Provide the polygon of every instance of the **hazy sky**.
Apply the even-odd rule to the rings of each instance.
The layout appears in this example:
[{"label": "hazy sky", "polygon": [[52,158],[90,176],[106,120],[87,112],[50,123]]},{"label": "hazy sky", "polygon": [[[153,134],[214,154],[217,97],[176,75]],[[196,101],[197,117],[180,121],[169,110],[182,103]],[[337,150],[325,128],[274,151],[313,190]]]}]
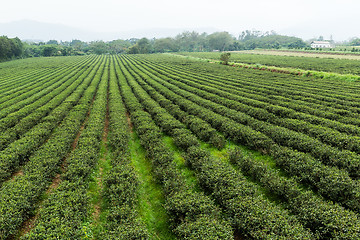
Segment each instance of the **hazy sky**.
[{"label": "hazy sky", "polygon": [[225,1],[219,0],[184,0],[180,1],[160,0],[147,1],[143,0],[103,0],[99,1],[87,0],[5,0],[1,3],[0,14],[0,23],[26,19],[52,23],[59,23],[88,30],[100,32],[116,32],[136,29],[159,28],[194,28],[211,27],[237,34],[246,29],[274,30],[280,33],[295,35],[305,38],[309,38],[322,35],[327,39],[331,33],[336,39],[343,40],[354,35],[360,37],[360,0],[301,0],[297,1],[285,0],[229,0]]}]

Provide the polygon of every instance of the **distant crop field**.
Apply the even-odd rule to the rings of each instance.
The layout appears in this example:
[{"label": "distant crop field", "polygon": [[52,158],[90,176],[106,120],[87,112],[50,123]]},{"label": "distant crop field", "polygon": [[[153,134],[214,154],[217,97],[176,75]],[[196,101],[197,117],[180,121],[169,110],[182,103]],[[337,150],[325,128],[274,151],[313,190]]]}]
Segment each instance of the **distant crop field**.
[{"label": "distant crop field", "polygon": [[[356,60],[360,60],[360,54],[354,54],[347,52],[346,53],[338,52],[338,54],[336,54],[329,52],[324,52],[318,53],[320,52],[305,51],[301,51],[281,50],[262,50],[258,49],[256,50],[237,51],[239,52],[237,53],[242,53],[259,54],[266,55],[287,56],[308,57],[323,58],[344,59]],[[359,47],[354,47],[357,48]]]},{"label": "distant crop field", "polygon": [[[270,50],[268,55],[262,54],[253,54],[237,52],[231,52],[230,62],[242,63],[251,64],[259,64],[263,65],[297,69],[308,70],[322,71],[327,72],[332,72],[342,74],[349,74],[360,75],[360,60],[339,59],[319,58],[299,56],[294,56],[272,55]],[[200,58],[209,59],[219,60],[221,53],[217,52],[188,52],[186,53],[179,53],[180,55],[196,57]]]},{"label": "distant crop field", "polygon": [[[360,233],[360,83],[291,75],[274,72],[233,67],[164,54],[144,55],[113,55],[27,59],[0,64],[0,239],[272,239],[359,239]],[[346,65],[349,71],[357,73],[355,65]],[[311,62],[317,68],[329,65]],[[240,59],[244,54],[231,54]],[[260,61],[263,55],[253,55]]]}]

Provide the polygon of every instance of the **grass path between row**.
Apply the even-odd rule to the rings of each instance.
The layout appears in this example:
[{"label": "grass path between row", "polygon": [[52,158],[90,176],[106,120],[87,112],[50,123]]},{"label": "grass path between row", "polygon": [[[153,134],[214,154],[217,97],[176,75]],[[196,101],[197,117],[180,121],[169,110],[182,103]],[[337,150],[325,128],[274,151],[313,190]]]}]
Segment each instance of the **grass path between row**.
[{"label": "grass path between row", "polygon": [[139,212],[143,220],[146,224],[149,232],[153,239],[176,239],[175,235],[172,232],[169,227],[169,218],[163,206],[165,200],[161,186],[153,176],[151,163],[147,160],[145,151],[141,145],[140,140],[135,132],[132,132],[130,142],[129,144],[131,160],[134,167],[138,175],[138,177],[141,183],[139,187]]}]

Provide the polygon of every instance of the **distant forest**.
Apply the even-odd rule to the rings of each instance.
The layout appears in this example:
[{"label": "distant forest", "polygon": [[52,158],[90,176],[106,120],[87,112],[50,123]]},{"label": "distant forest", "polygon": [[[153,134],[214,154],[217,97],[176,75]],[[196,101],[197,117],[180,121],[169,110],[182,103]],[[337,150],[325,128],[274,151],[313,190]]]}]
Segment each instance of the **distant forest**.
[{"label": "distant forest", "polygon": [[155,39],[150,39],[144,38],[138,39],[134,38],[126,40],[116,40],[107,42],[101,41],[85,42],[78,40],[64,41],[51,40],[47,42],[22,42],[17,38],[9,38],[5,36],[0,37],[0,60],[7,60],[19,58],[50,56],[66,56],[96,54],[113,54],[126,53],[130,54],[147,53],[180,52],[191,52],[224,51],[249,50],[257,48],[273,49],[284,48],[304,48],[309,46],[301,38],[279,35],[274,32],[262,32],[254,30],[245,30],[237,38],[226,32],[216,32],[211,34],[192,32],[187,31],[177,35],[176,37],[171,37]]}]

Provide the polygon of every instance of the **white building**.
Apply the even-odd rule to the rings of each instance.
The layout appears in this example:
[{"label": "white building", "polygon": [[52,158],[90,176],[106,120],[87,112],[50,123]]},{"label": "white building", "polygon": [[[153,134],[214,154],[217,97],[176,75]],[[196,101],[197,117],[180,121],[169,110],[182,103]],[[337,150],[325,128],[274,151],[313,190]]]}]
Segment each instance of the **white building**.
[{"label": "white building", "polygon": [[311,48],[332,48],[334,47],[333,44],[329,43],[331,42],[325,41],[314,41],[312,42],[311,43]]}]

